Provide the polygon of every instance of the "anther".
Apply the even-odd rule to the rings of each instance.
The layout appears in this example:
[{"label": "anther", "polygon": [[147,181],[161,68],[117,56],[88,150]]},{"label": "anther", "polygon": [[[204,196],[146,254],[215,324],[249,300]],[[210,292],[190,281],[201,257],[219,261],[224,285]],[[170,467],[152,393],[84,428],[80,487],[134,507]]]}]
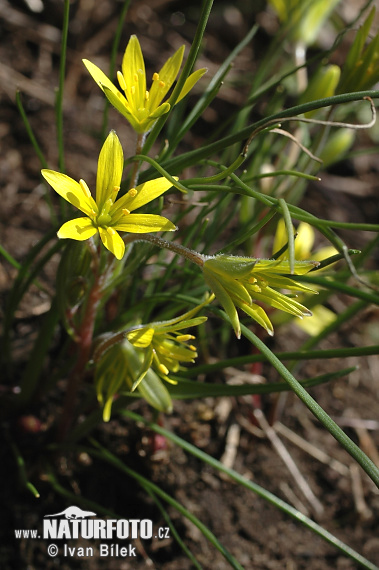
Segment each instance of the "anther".
[{"label": "anther", "polygon": [[137,194],[138,193],[136,189],[134,188],[133,188],[129,190],[127,194],[131,197],[134,198]]},{"label": "anther", "polygon": [[91,197],[91,193],[89,189],[87,184],[86,183],[83,179],[80,179],[79,182],[81,188],[86,197]]},{"label": "anther", "polygon": [[159,74],[155,72],[152,77],[153,81],[158,81],[159,79]]},{"label": "anther", "polygon": [[123,214],[126,215],[130,214],[130,212],[127,208],[123,208],[122,211]]},{"label": "anther", "polygon": [[138,82],[138,76],[136,72],[133,77],[135,82]]},{"label": "anther", "polygon": [[158,367],[160,372],[161,372],[166,375],[170,374],[168,369],[164,364],[161,363],[160,362]]},{"label": "anther", "polygon": [[185,342],[187,341],[196,338],[193,335],[189,334],[185,334],[181,335],[178,335],[176,338],[177,341],[180,342]]},{"label": "anther", "polygon": [[126,84],[125,79],[123,75],[119,70],[117,73],[117,77],[121,88],[125,91],[126,91]]},{"label": "anther", "polygon": [[159,83],[159,87],[164,88],[165,86],[165,82],[161,81]]}]

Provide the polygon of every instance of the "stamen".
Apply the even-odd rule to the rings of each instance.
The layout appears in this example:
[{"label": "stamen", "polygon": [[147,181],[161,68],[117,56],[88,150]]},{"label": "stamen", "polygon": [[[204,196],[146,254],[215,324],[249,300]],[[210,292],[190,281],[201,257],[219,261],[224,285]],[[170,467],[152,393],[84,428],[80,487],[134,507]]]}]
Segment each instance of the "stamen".
[{"label": "stamen", "polygon": [[138,82],[138,76],[136,72],[133,77],[135,82]]},{"label": "stamen", "polygon": [[153,82],[154,81],[158,81],[159,79],[159,74],[155,72],[152,77]]},{"label": "stamen", "polygon": [[112,206],[115,201],[117,196],[117,195],[120,189],[120,186],[114,186],[111,196],[112,204]]},{"label": "stamen", "polygon": [[126,215],[130,214],[130,211],[128,209],[124,208],[123,207],[122,212],[125,216]]},{"label": "stamen", "polygon": [[159,87],[164,88],[165,86],[165,82],[161,81],[159,83]]},{"label": "stamen", "polygon": [[127,194],[131,197],[134,198],[137,194],[138,193],[136,189],[134,188],[133,188],[129,190]]},{"label": "stamen", "polygon": [[82,179],[80,179],[79,182],[81,188],[86,197],[91,197],[91,193],[88,186],[84,180]]},{"label": "stamen", "polygon": [[193,345],[189,345],[188,348],[193,351],[196,352],[196,347]]},{"label": "stamen", "polygon": [[184,334],[182,335],[178,335],[176,338],[177,341],[180,342],[185,342],[192,339],[196,339],[195,338],[193,335],[189,334]]},{"label": "stamen", "polygon": [[117,78],[119,82],[121,89],[123,89],[125,92],[127,88],[124,76],[123,75],[119,70],[117,73]]},{"label": "stamen", "polygon": [[145,95],[145,99],[146,101],[149,100],[149,91],[146,90]]},{"label": "stamen", "polygon": [[170,374],[168,369],[164,364],[161,363],[160,362],[158,367],[159,371],[166,375]]}]

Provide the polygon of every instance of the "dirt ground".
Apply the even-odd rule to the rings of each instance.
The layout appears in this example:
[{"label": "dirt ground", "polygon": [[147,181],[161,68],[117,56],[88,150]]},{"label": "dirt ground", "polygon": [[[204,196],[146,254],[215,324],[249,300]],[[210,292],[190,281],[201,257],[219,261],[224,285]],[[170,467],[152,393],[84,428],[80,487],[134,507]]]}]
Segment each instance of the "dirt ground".
[{"label": "dirt ground", "polygon": [[[225,460],[225,449],[234,454],[233,469],[295,506],[379,566],[379,491],[297,399],[289,394],[278,402],[269,396],[258,401],[250,397],[175,403],[174,413],[164,420],[166,427],[216,458]],[[37,0],[0,1],[0,182],[1,186],[0,241],[16,260],[23,260],[34,244],[52,227],[39,172],[40,168],[15,104],[15,90],[19,89],[31,124],[51,168],[58,168],[54,111],[54,90],[58,83],[62,1],[44,0],[41,12]],[[253,493],[229,481],[198,460],[127,420],[116,420],[97,430],[93,436],[129,465],[154,481],[196,515],[247,570],[351,570],[358,567],[334,548]],[[0,524],[0,569],[29,568],[141,569],[185,570],[193,567],[174,540],[136,542],[137,560],[47,557],[45,540],[14,539],[14,528],[39,528],[45,514],[57,512],[67,506],[62,496],[55,494],[44,476],[44,466],[38,453],[49,432],[27,433],[18,422],[3,422],[3,438],[12,431],[22,451],[30,477],[42,495],[38,500],[20,489],[20,482],[8,476],[14,472],[14,460],[7,445],[1,447]],[[95,173],[98,144],[94,135],[100,132],[102,99],[80,61],[86,56],[105,68],[122,3],[109,1],[83,0],[72,2],[64,108],[67,173],[80,171],[84,180]],[[340,362],[336,359],[327,361],[328,371],[358,364],[359,368],[349,376],[311,390],[313,397],[375,461],[379,461],[379,426],[378,407],[379,385],[379,355]],[[379,216],[377,156],[369,155],[345,162],[341,169],[324,175],[321,185],[308,189],[306,208],[313,213],[339,220],[377,223]],[[63,487],[100,503],[128,518],[151,518],[157,526],[166,526],[160,511],[133,480],[83,454],[57,459],[58,479]],[[138,34],[149,68],[157,69],[174,49],[193,38],[200,3],[160,0],[132,2],[125,24],[120,45],[125,46],[131,33]],[[242,0],[232,3],[216,1],[198,66],[208,66],[210,77],[256,19],[263,19],[258,5],[253,15]],[[247,47],[237,59],[230,79],[213,106],[186,141],[187,146],[196,145],[204,133],[241,100],[241,92],[234,80],[247,71],[262,47],[259,42]],[[40,318],[49,307],[49,297],[34,289],[24,298],[17,315],[16,353],[21,367],[34,339]],[[377,309],[368,308],[361,316],[320,345],[324,348],[378,344]],[[171,508],[167,510],[183,539],[204,569],[226,569],[230,566],[193,525]],[[254,413],[258,403],[269,420],[274,408],[280,411],[274,428],[291,455],[312,494],[310,500],[305,498],[288,468],[273,447]],[[293,324],[269,345],[274,351],[295,350],[305,336]],[[41,410],[30,410],[46,425],[50,424],[65,389],[59,385]],[[3,304],[17,271],[8,263],[0,261],[0,296]],[[111,112],[110,123],[131,146],[124,148],[125,156],[134,152],[134,137],[125,122]],[[325,364],[315,360],[303,364],[296,370],[300,379],[325,373]],[[275,372],[265,365],[244,370],[263,375],[270,381],[279,381]],[[53,261],[43,276],[45,286],[52,291],[56,266]],[[353,244],[349,233],[341,234],[350,247],[363,247],[369,238],[362,233]],[[330,304],[337,312],[348,304],[349,299],[333,297]],[[240,373],[230,369],[226,377],[220,374],[206,379],[223,382]],[[149,418],[149,409],[142,403],[131,408]],[[378,250],[372,254],[372,267],[378,267]],[[324,458],[312,456],[314,448],[324,452]],[[266,32],[257,37],[264,46]],[[300,438],[302,446],[287,438]],[[357,3],[347,3],[353,10]]]}]

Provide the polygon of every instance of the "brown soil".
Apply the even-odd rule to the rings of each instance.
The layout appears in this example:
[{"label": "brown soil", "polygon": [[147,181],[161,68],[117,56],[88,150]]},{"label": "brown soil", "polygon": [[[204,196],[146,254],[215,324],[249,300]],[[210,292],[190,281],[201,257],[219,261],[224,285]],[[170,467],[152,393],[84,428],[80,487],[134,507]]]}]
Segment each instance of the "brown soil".
[{"label": "brown soil", "polygon": [[[164,419],[166,427],[216,458],[223,458],[229,435],[235,434],[233,469],[315,518],[316,521],[379,566],[379,494],[374,485],[295,397],[289,395],[278,402],[273,398],[208,399],[194,402],[176,402],[173,415]],[[150,478],[200,519],[246,569],[295,570],[349,570],[358,567],[330,545],[251,492],[231,482],[195,458],[131,422],[120,419],[98,429],[93,436],[135,470]],[[51,227],[49,212],[39,174],[40,167],[15,104],[15,91],[18,87],[31,124],[51,168],[57,168],[54,108],[54,89],[58,83],[62,2],[46,0],[41,14],[27,8],[27,2],[0,0],[0,98],[1,189],[0,243],[17,260],[22,261],[33,246]],[[24,457],[29,478],[42,494],[38,501],[25,491],[14,477],[14,458],[4,444],[1,455],[3,478],[0,491],[2,541],[0,545],[0,567],[5,570],[23,568],[84,568],[185,570],[193,567],[174,539],[136,542],[137,560],[114,558],[47,558],[45,540],[15,539],[13,530],[40,528],[44,515],[61,511],[69,504],[48,484],[41,450],[50,437],[49,429],[62,399],[64,383],[47,396],[40,406],[26,411],[24,419],[4,422],[4,435],[11,434]],[[108,0],[100,2],[73,2],[72,9],[64,106],[65,120],[66,170],[90,178],[95,173],[98,148],[96,137],[101,128],[102,94],[94,87],[80,60],[88,56],[105,69],[121,4]],[[348,366],[360,365],[356,371],[347,377],[310,391],[319,403],[376,462],[379,456],[378,384],[379,356],[346,360],[310,361],[296,370],[300,379]],[[82,453],[54,459],[59,483],[75,495],[82,495],[127,518],[151,518],[156,526],[167,526],[155,504],[132,479]],[[120,44],[124,47],[131,33],[138,34],[150,69],[159,66],[173,49],[193,38],[198,10],[179,1],[132,2]],[[378,221],[377,170],[376,158],[364,157],[343,166],[350,169],[348,192],[332,192],[333,180],[326,175],[321,186],[308,190],[306,208],[314,213],[340,220],[374,222]],[[247,31],[255,14],[246,14],[243,0],[233,4],[216,2],[200,64],[208,67],[210,75]],[[304,498],[289,470],[258,426],[253,412],[258,403],[271,421],[274,408],[280,423],[327,455],[325,464],[279,434],[316,499],[313,505]],[[31,287],[18,310],[15,350],[21,369],[49,303],[49,295]],[[195,527],[170,507],[168,512],[180,535],[204,569],[222,569],[230,566]],[[372,308],[320,345],[325,348],[367,345],[378,342],[377,310]],[[231,81],[222,90],[219,99],[185,144],[192,145],[241,99],[239,87]],[[271,344],[274,350],[295,350],[304,336],[292,325]],[[124,142],[125,155],[133,153],[134,139],[126,123],[111,112],[110,122]],[[4,302],[17,271],[3,261],[0,267],[0,294]],[[255,53],[250,46],[238,58],[231,76],[233,81],[248,70]],[[52,291],[57,260],[52,261],[42,278],[47,289]],[[35,433],[21,425],[29,414],[40,419],[43,429]],[[265,366],[245,371],[259,373],[271,381],[279,381],[274,371]],[[335,297],[330,302],[337,312],[350,301]],[[359,235],[359,243],[350,243],[348,233],[343,236],[351,247],[363,247],[368,235]],[[132,408],[150,418],[148,407],[141,403]],[[216,374],[213,380],[225,382],[226,378]],[[88,546],[71,540],[70,546]],[[230,370],[228,378],[238,375],[238,371]],[[319,501],[323,512],[314,511]],[[378,265],[374,252],[372,266]]]}]

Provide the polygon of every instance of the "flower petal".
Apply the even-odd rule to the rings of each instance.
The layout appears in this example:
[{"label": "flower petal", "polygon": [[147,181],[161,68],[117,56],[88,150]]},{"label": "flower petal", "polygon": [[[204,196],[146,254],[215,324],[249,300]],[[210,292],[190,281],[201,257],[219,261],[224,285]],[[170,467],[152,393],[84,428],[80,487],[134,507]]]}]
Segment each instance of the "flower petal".
[{"label": "flower petal", "polygon": [[97,206],[92,196],[87,196],[78,182],[66,175],[58,172],[46,169],[42,169],[41,172],[43,176],[58,194],[77,208],[89,216],[94,212],[97,212]]},{"label": "flower petal", "polygon": [[[113,217],[123,209],[133,211],[141,207],[150,202],[164,193],[170,188],[172,187],[172,183],[165,178],[161,177],[137,186],[115,202],[110,211],[110,215]],[[177,180],[178,180],[178,177],[173,177]]]},{"label": "flower petal", "polygon": [[[128,103],[126,99],[121,92],[117,90],[113,85],[114,89],[110,89],[107,85],[100,85],[109,102],[114,106],[116,110],[120,113],[129,121],[130,121],[134,129],[136,130],[135,123],[139,129],[139,123],[134,120],[133,117],[132,112]],[[143,130],[140,132],[144,132]]]},{"label": "flower petal", "polygon": [[153,82],[149,94],[149,98],[148,105],[152,112],[157,108],[171,87],[177,76],[182,62],[185,46],[183,45],[167,60],[159,72],[157,79],[153,78]]},{"label": "flower petal", "polygon": [[106,248],[114,254],[116,258],[120,260],[123,256],[125,251],[125,245],[122,239],[116,231],[111,228],[106,229],[99,227],[98,229],[102,242]]},{"label": "flower petal", "polygon": [[81,59],[92,77],[102,90],[104,85],[114,91],[118,91],[114,85],[101,69],[90,61],[86,59]]},{"label": "flower petal", "polygon": [[158,107],[150,114],[149,114],[148,118],[151,122],[151,120],[155,120],[159,118],[170,110],[171,106],[168,102],[164,102],[163,104]]},{"label": "flower petal", "polygon": [[241,331],[239,319],[237,311],[235,306],[231,298],[227,292],[222,285],[214,275],[207,270],[205,265],[203,269],[204,278],[206,282],[214,293],[216,297],[223,307],[225,311],[228,316],[237,338],[241,338]]},{"label": "flower petal", "polygon": [[91,237],[96,234],[97,230],[93,225],[91,220],[87,217],[84,217],[71,220],[62,225],[57,234],[59,238],[67,238],[74,239],[78,241],[83,241]]},{"label": "flower petal", "polygon": [[96,189],[96,200],[100,213],[104,203],[112,196],[115,187],[120,187],[123,168],[123,152],[121,144],[116,133],[112,130],[105,141],[99,156],[98,163]]},{"label": "flower petal", "polygon": [[274,330],[271,322],[263,308],[255,304],[253,304],[250,306],[244,304],[239,307],[252,318],[261,326],[265,329],[270,336],[273,336]]},{"label": "flower petal", "polygon": [[146,214],[129,214],[123,218],[122,223],[118,223],[113,226],[116,230],[134,233],[146,233],[158,231],[175,231],[177,228],[173,223],[164,217],[158,215]]},{"label": "flower petal", "polygon": [[138,328],[130,331],[125,334],[126,337],[130,343],[139,348],[145,348],[150,345],[153,338],[155,332],[154,328],[148,327],[144,327],[142,328]]},{"label": "flower petal", "polygon": [[146,80],[144,60],[140,45],[138,39],[135,35],[132,35],[129,41],[124,54],[122,64],[122,71],[126,85],[126,94],[128,101],[131,106],[134,113],[144,106],[146,95]]},{"label": "flower petal", "polygon": [[203,68],[196,71],[189,76],[185,82],[183,87],[180,93],[178,98],[175,103],[176,104],[185,97],[188,93],[205,73],[207,72],[207,68]]}]

